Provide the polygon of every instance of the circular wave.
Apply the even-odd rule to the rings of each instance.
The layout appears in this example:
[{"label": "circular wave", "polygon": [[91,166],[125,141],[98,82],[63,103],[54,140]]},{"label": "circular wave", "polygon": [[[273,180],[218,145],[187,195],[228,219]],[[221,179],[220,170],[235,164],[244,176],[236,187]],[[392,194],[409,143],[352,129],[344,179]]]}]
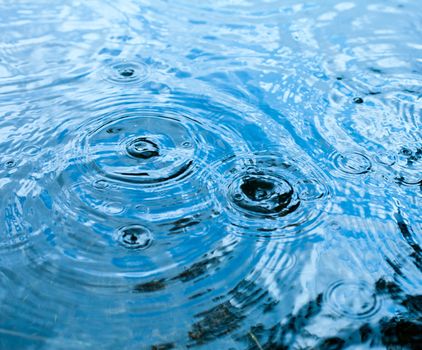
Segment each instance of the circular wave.
[{"label": "circular wave", "polygon": [[325,302],[332,310],[332,311],[338,315],[354,319],[368,319],[375,315],[379,310],[381,306],[380,301],[375,291],[371,289],[372,287],[364,281],[338,281],[329,287],[325,295]]},{"label": "circular wave", "polygon": [[232,157],[221,161],[214,165],[215,181],[219,186],[219,198],[226,213],[233,232],[264,238],[296,239],[310,231],[314,231],[320,220],[328,202],[329,194],[328,182],[317,168],[312,168],[301,158],[292,159],[280,153],[270,153],[266,152]]},{"label": "circular wave", "polygon": [[372,163],[370,159],[362,153],[358,152],[345,152],[343,153],[337,153],[334,157],[334,163],[337,168],[342,172],[346,174],[355,175],[359,175],[368,173],[372,167]]},{"label": "circular wave", "polygon": [[86,149],[88,154],[88,163],[106,178],[115,179],[125,182],[133,182],[141,184],[158,183],[181,177],[188,172],[194,161],[195,155],[194,139],[189,130],[189,119],[182,116],[174,116],[170,113],[165,116],[160,115],[158,111],[144,111],[140,110],[127,116],[123,116],[117,119],[113,119],[92,132],[88,137]]},{"label": "circular wave", "polygon": [[104,80],[114,84],[120,84],[124,85],[133,84],[140,84],[144,82],[148,79],[149,75],[149,70],[147,65],[141,61],[113,61],[115,62],[108,63],[100,69],[100,75]]}]

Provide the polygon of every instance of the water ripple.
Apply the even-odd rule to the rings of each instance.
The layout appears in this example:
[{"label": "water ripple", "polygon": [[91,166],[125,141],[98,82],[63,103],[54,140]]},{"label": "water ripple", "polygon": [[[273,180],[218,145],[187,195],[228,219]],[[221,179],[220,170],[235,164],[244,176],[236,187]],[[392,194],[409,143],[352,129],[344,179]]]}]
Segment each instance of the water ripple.
[{"label": "water ripple", "polygon": [[3,1],[0,5],[0,309],[0,343],[2,348],[45,349],[117,348],[174,349],[182,348],[227,349],[318,349],[375,347],[416,348],[420,343],[421,229],[420,218],[422,178],[420,40],[422,34],[420,4],[409,1],[298,2],[292,1],[219,0],[214,2],[125,0],[79,2]]},{"label": "water ripple", "polygon": [[149,75],[148,66],[144,63],[140,61],[118,61],[116,62],[109,63],[100,70],[100,76],[105,80],[112,83],[119,84],[139,84],[147,80]]},{"label": "water ripple", "polygon": [[301,158],[291,159],[278,152],[266,153],[244,154],[229,158],[215,164],[216,182],[220,185],[219,198],[231,224],[233,232],[264,238],[296,239],[307,232],[318,232],[315,228],[320,220],[329,200],[329,189],[327,185],[328,181],[316,167],[311,167]]},{"label": "water ripple", "polygon": [[362,281],[339,281],[330,286],[325,296],[325,301],[333,310],[333,311],[342,316],[356,319],[369,318],[376,314],[379,310],[380,306],[380,301],[374,290],[371,290],[371,286]]}]

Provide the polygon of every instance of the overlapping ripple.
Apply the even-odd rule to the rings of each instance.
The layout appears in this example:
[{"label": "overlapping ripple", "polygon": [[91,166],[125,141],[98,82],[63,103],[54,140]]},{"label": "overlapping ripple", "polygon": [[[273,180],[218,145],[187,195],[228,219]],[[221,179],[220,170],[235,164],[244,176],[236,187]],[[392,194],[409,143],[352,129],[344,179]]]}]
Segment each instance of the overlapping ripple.
[{"label": "overlapping ripple", "polygon": [[[128,311],[141,321],[145,334],[131,338],[150,345],[168,339],[170,328],[179,329],[170,315],[183,314],[182,319],[197,318],[198,322],[188,325],[180,341],[194,344],[217,339],[215,328],[221,327],[223,334],[240,312],[247,318],[263,302],[253,297],[254,292],[266,295],[256,281],[277,278],[283,269],[289,270],[295,263],[294,255],[282,242],[266,245],[266,241],[276,238],[297,239],[306,231],[305,227],[293,234],[293,227],[315,225],[327,201],[328,191],[321,174],[310,167],[298,168],[299,159],[288,159],[280,154],[263,155],[252,151],[255,141],[240,137],[249,131],[250,125],[235,128],[232,124],[220,125],[218,120],[237,121],[245,112],[252,113],[251,124],[259,113],[246,105],[237,109],[204,97],[179,92],[164,96],[148,95],[142,99],[132,95],[96,100],[64,112],[70,116],[55,132],[60,139],[55,148],[60,151],[47,172],[37,175],[37,184],[41,188],[24,201],[9,220],[29,228],[22,250],[30,265],[22,275],[16,276],[13,283],[29,282],[25,294],[47,309],[57,303],[82,309],[96,314],[83,333],[88,344],[98,344],[91,334],[101,328],[105,314],[116,309],[109,326],[115,328]],[[19,307],[12,303],[5,313],[19,309],[23,315],[46,322],[53,327],[58,319],[32,315],[24,304]],[[37,295],[36,278],[40,274],[52,286],[47,299]],[[227,320],[217,320],[214,328],[203,325],[202,314],[215,318],[220,311],[229,313]],[[94,290],[99,304],[94,307],[87,304]],[[94,111],[88,119],[77,117],[88,110]],[[67,133],[69,126],[80,124],[73,133]],[[249,236],[266,238],[262,242],[245,238]],[[241,267],[232,272],[234,260]],[[256,264],[266,267],[263,271],[254,268]],[[239,227],[247,228],[246,232],[237,232]],[[32,325],[37,329],[42,326],[35,321]],[[224,277],[229,274],[233,275],[229,281]],[[160,333],[150,336],[160,328]],[[150,326],[144,324],[147,317]],[[246,227],[255,221],[255,226]]]}]

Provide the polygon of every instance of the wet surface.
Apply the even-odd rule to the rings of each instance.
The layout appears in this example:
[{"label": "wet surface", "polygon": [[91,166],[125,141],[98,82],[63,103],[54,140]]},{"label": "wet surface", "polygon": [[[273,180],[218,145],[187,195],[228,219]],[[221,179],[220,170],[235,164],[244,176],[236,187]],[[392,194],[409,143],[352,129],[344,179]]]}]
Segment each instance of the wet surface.
[{"label": "wet surface", "polygon": [[2,1],[0,5],[0,349],[36,349],[254,349],[418,349],[422,343],[422,210],[422,81],[421,76],[422,4],[412,0],[370,1],[212,1],[106,1]]}]

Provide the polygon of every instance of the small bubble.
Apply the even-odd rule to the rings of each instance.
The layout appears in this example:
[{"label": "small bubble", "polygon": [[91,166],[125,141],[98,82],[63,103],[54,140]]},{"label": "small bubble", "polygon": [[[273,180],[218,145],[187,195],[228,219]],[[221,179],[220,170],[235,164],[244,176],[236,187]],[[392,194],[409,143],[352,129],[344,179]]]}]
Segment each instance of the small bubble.
[{"label": "small bubble", "polygon": [[236,193],[233,198],[237,201],[241,200],[242,199],[242,195],[240,193]]},{"label": "small bubble", "polygon": [[362,98],[359,97],[355,97],[353,100],[354,103],[358,104],[362,104],[364,102]]},{"label": "small bubble", "polygon": [[101,211],[105,214],[110,215],[114,215],[121,214],[124,210],[124,206],[123,208],[122,204],[116,202],[112,202],[101,206]]},{"label": "small bubble", "polygon": [[407,147],[402,147],[398,153],[399,157],[398,161],[402,167],[418,169],[419,169],[421,163],[422,157],[422,148],[416,146],[411,148]]},{"label": "small bubble", "polygon": [[329,226],[332,230],[337,231],[339,231],[341,228],[340,224],[336,221],[331,221],[330,223],[329,221]]},{"label": "small bubble", "polygon": [[141,138],[137,138],[128,143],[126,147],[127,153],[134,158],[147,159],[154,157],[159,156],[159,149],[157,144],[152,141],[146,138],[142,137]]},{"label": "small bubble", "polygon": [[127,248],[134,249],[145,249],[149,247],[152,243],[152,235],[149,230],[148,230],[142,226],[138,225],[128,226],[123,228],[118,231],[118,240],[120,244]]},{"label": "small bubble", "polygon": [[191,148],[192,146],[191,142],[187,141],[185,141],[182,143],[182,147],[187,148]]},{"label": "small bubble", "polygon": [[399,153],[405,156],[410,156],[412,155],[412,151],[407,148],[402,148]]}]

